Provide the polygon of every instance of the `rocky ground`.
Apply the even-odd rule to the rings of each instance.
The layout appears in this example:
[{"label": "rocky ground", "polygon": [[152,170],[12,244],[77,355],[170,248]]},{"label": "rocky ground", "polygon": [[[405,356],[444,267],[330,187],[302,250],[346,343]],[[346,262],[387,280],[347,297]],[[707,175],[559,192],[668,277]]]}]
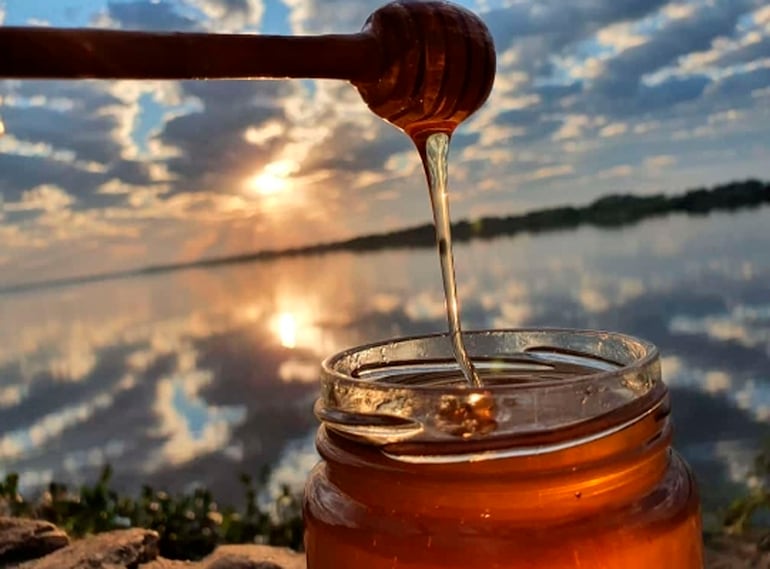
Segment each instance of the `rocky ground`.
[{"label": "rocky ground", "polygon": [[158,556],[158,536],[153,530],[131,529],[110,532],[75,541],[71,541],[65,533],[48,522],[11,518],[0,518],[0,567],[20,569],[250,569],[305,569],[304,556],[286,549],[255,545],[234,545],[222,546],[209,556],[199,562],[186,562],[166,560]]},{"label": "rocky ground", "polygon": [[[65,533],[55,526],[46,522],[12,518],[0,518],[0,568],[29,569],[293,569],[305,569],[304,556],[286,549],[257,545],[229,545],[220,547],[205,559],[195,562],[173,561],[158,557],[158,537],[155,532],[141,529],[130,529],[100,534],[86,539],[71,541]],[[706,569],[770,569],[770,553],[761,541],[717,536],[706,539]]]}]

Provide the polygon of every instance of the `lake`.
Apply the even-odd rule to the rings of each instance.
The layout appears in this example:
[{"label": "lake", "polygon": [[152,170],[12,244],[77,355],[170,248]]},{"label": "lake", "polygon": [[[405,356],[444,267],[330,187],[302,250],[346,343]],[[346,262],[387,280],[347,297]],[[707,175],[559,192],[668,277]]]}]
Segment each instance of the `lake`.
[{"label": "lake", "polygon": [[[446,328],[438,260],[431,249],[404,249],[368,253],[338,253],[166,273],[0,296],[0,472],[19,471],[27,488],[38,486],[53,478],[72,483],[93,481],[104,462],[116,467],[115,486],[133,491],[146,482],[175,492],[199,483],[209,486],[222,501],[235,501],[242,495],[237,476],[271,467],[269,494],[285,483],[297,489],[316,458],[312,442],[317,423],[312,414],[320,360],[343,348],[395,336],[442,331]],[[615,230],[589,228],[466,243],[455,248],[463,321],[466,328],[549,326],[609,329],[636,335],[654,342],[662,352],[664,376],[672,391],[677,446],[697,472],[707,509],[723,505],[746,489],[752,460],[770,434],[770,208],[704,217],[670,216]]]}]

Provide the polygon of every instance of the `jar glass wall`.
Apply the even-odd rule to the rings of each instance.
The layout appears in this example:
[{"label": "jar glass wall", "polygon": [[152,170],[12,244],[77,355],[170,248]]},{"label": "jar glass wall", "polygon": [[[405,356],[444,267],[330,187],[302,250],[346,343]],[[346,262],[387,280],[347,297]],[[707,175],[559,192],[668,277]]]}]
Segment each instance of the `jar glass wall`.
[{"label": "jar glass wall", "polygon": [[449,340],[443,335],[404,339],[357,348],[331,357],[322,366],[322,393],[315,409],[322,423],[316,443],[323,459],[310,475],[305,496],[306,545],[309,569],[451,568],[549,569],[576,568],[638,569],[658,566],[674,569],[702,569],[700,518],[697,491],[687,466],[672,449],[668,393],[661,379],[658,353],[653,345],[621,334],[570,330],[510,330],[467,333],[466,343],[484,381],[481,388],[468,387],[453,361]]}]

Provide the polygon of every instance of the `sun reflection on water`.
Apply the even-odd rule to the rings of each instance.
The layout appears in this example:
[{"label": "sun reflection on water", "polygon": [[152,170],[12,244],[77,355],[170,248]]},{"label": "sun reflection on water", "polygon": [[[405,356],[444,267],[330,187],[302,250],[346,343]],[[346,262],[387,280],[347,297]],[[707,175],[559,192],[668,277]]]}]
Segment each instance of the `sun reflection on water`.
[{"label": "sun reflection on water", "polygon": [[278,316],[277,323],[277,330],[281,345],[292,350],[297,347],[297,321],[295,316],[290,313],[283,313]]}]

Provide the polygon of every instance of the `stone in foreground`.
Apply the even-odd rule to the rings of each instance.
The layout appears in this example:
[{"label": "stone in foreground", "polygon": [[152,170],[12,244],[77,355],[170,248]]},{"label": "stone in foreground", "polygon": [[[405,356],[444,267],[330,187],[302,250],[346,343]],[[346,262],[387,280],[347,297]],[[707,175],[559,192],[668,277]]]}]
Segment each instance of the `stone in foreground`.
[{"label": "stone in foreground", "polygon": [[141,529],[129,529],[100,534],[83,540],[77,541],[67,547],[50,554],[43,558],[20,565],[18,569],[118,569],[135,568],[139,564],[148,562],[156,558],[158,554],[158,534],[153,531]]},{"label": "stone in foreground", "polygon": [[147,564],[140,566],[140,569],[200,569],[201,564],[199,563],[188,561],[181,561],[159,558]]},{"label": "stone in foreground", "polygon": [[[304,554],[294,552],[285,548],[255,545],[226,545],[220,547],[210,556],[206,560],[208,564],[205,569],[305,569],[306,565]],[[237,562],[242,564],[233,564]]]},{"label": "stone in foreground", "polygon": [[69,544],[68,536],[51,523],[43,521],[13,518],[0,517],[0,567],[12,563],[19,563],[31,559],[40,558]]},{"label": "stone in foreground", "polygon": [[213,554],[196,563],[159,559],[147,565],[143,565],[140,569],[306,569],[305,555],[284,548],[256,545],[225,545],[218,548]]}]

